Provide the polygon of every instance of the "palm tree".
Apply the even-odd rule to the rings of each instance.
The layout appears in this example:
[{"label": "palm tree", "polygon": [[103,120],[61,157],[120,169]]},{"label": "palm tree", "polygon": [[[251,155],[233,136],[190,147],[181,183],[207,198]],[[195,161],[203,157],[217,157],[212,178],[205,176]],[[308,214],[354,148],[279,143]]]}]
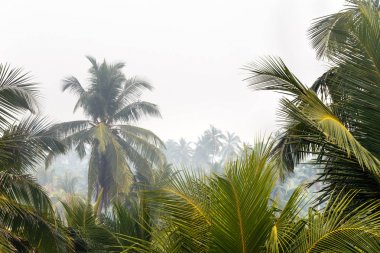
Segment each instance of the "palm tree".
[{"label": "palm tree", "polygon": [[199,167],[205,167],[209,165],[210,163],[210,159],[212,148],[210,145],[209,141],[205,136],[205,135],[200,136],[202,137],[198,137],[198,142],[197,140],[196,146],[194,150],[194,155],[193,153],[192,160],[193,164],[194,164]]},{"label": "palm tree", "polygon": [[205,137],[208,141],[209,145],[211,146],[212,150],[211,154],[212,154],[211,162],[214,163],[215,161],[215,159],[221,149],[223,145],[223,141],[225,138],[225,137],[221,130],[218,129],[211,125],[209,129],[205,131]]},{"label": "palm tree", "polygon": [[242,149],[240,145],[241,141],[239,137],[234,133],[227,132],[225,136],[225,143],[223,144],[222,151],[222,155],[223,161],[226,161],[237,155]]},{"label": "palm tree", "polygon": [[88,88],[83,87],[76,77],[71,76],[63,80],[63,91],[70,90],[78,99],[73,112],[80,108],[89,119],[67,122],[56,125],[55,129],[64,135],[66,143],[75,148],[81,158],[86,155],[86,145],[91,147],[88,175],[88,195],[89,201],[94,195],[96,199],[102,189],[101,207],[107,207],[113,197],[127,193],[133,180],[149,182],[151,175],[151,167],[162,163],[164,157],[160,149],[163,145],[162,141],[152,132],[143,128],[133,125],[145,116],[161,117],[158,108],[155,104],[139,100],[142,92],[146,90],[151,90],[152,86],[145,81],[135,78],[127,79],[122,72],[125,63],[108,64],[105,60],[100,65],[93,57],[87,57],[91,64]]},{"label": "palm tree", "polygon": [[193,150],[191,146],[190,147],[191,143],[186,141],[184,138],[181,138],[178,143],[177,146],[176,150],[178,163],[184,165],[189,165],[193,152]]},{"label": "palm tree", "polygon": [[191,143],[186,141],[184,138],[181,138],[179,141],[178,152],[180,159],[183,164],[187,164],[190,162],[192,154],[193,154],[193,150],[191,146]]},{"label": "palm tree", "polygon": [[151,235],[148,240],[119,235],[123,239],[129,240],[133,246],[126,246],[125,250],[133,250],[139,252],[266,252],[298,253],[311,252],[378,252],[380,248],[380,214],[379,210],[380,202],[376,201],[368,202],[355,209],[351,209],[351,203],[358,192],[350,192],[346,194],[337,191],[338,199],[330,198],[324,210],[320,211],[310,208],[305,218],[301,217],[300,212],[308,204],[303,187],[297,188],[284,207],[279,205],[271,199],[271,193],[274,188],[278,173],[276,158],[271,155],[272,149],[272,142],[265,142],[254,147],[252,153],[245,158],[228,164],[223,175],[200,176],[196,177],[188,173],[176,174],[173,179],[168,185],[156,190],[145,192],[148,205],[159,215],[157,223],[153,223],[149,230]]},{"label": "palm tree", "polygon": [[359,204],[369,199],[380,199],[380,92],[380,57],[378,43],[380,36],[379,30],[380,26],[379,5],[378,1],[351,0],[348,8],[338,13],[317,19],[309,30],[312,43],[317,52],[318,57],[327,59],[333,67],[324,74],[309,88],[296,77],[279,58],[267,58],[248,66],[250,85],[257,89],[264,90],[275,90],[290,96],[280,101],[281,120],[284,124],[275,152],[280,157],[285,169],[283,174],[293,170],[295,165],[311,156],[315,158],[313,162],[319,170],[320,177],[316,180],[324,183],[323,194],[320,200],[326,200],[333,190],[339,189],[352,190],[360,190],[356,197]]},{"label": "palm tree", "polygon": [[50,123],[43,117],[29,117],[19,120],[22,113],[29,112],[36,113],[38,108],[37,104],[38,90],[36,84],[32,82],[28,74],[23,73],[21,69],[13,69],[8,65],[0,65],[0,239],[0,252],[66,252],[71,249],[65,234],[56,219],[53,207],[47,194],[31,175],[27,173],[30,169],[44,161],[49,153],[58,154],[65,151],[65,147],[59,140],[55,132],[50,130]]},{"label": "palm tree", "polygon": [[178,143],[174,140],[170,139],[165,142],[165,147],[163,150],[164,153],[168,162],[172,163],[176,163],[177,161],[177,149]]},{"label": "palm tree", "polygon": [[191,146],[191,142],[187,142],[184,138],[182,138],[177,142],[173,140],[168,140],[165,144],[165,154],[168,160],[169,161],[177,165],[189,165],[191,159],[194,152],[193,148]]}]

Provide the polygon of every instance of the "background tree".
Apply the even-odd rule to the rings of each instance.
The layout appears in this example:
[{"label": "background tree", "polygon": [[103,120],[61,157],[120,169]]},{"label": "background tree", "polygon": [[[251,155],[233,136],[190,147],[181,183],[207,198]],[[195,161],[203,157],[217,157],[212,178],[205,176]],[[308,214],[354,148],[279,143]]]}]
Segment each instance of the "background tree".
[{"label": "background tree", "polygon": [[168,161],[177,165],[178,166],[180,166],[184,165],[189,166],[194,152],[193,148],[191,146],[191,142],[187,142],[184,138],[179,138],[181,139],[177,142],[173,140],[169,140],[165,142],[165,148],[164,152],[166,156]]},{"label": "background tree", "polygon": [[168,162],[173,163],[171,164],[177,163],[178,160],[177,153],[178,155],[177,151],[178,143],[174,140],[170,139],[165,142],[165,148],[163,148],[163,151],[165,155]]},{"label": "background tree", "polygon": [[164,151],[168,161],[177,166],[183,165],[196,167],[216,172],[222,172],[222,165],[236,156],[240,155],[242,151],[240,145],[240,138],[234,133],[226,132],[226,135],[220,130],[211,125],[198,139],[196,143],[187,142],[183,137],[177,142],[173,140],[168,140],[165,144],[166,149]]},{"label": "background tree", "polygon": [[191,143],[186,141],[183,137],[179,140],[178,151],[177,151],[181,164],[185,165],[189,165],[190,163],[193,152],[194,152],[191,146],[190,147]]},{"label": "background tree", "polygon": [[164,157],[160,149],[163,145],[162,141],[152,132],[143,128],[133,125],[145,116],[160,117],[158,107],[154,104],[139,100],[144,90],[152,90],[152,86],[145,81],[135,78],[127,79],[122,72],[125,63],[108,64],[105,60],[100,65],[93,57],[87,57],[91,64],[89,83],[87,89],[81,85],[77,78],[71,76],[63,80],[63,91],[69,90],[79,98],[73,110],[81,109],[89,119],[62,123],[55,126],[56,130],[64,135],[66,143],[75,148],[81,158],[87,154],[86,145],[91,147],[88,175],[88,199],[98,196],[101,190],[103,191],[101,202],[101,207],[107,207],[113,197],[127,193],[134,177],[137,181],[149,182],[151,175],[151,167],[163,163]]},{"label": "background tree", "polygon": [[242,149],[240,145],[241,145],[241,141],[239,137],[235,133],[227,132],[224,139],[225,139],[225,143],[224,143],[221,151],[222,153],[222,159],[225,161],[227,161],[239,154],[239,151],[240,153]]},{"label": "background tree", "polygon": [[206,168],[210,163],[210,158],[212,150],[212,148],[209,141],[207,137],[203,134],[203,135],[199,137],[197,143],[196,141],[196,146],[194,150],[193,158],[193,162],[195,166]]},{"label": "background tree", "polygon": [[213,163],[216,161],[216,157],[220,151],[223,145],[223,140],[225,140],[225,137],[221,130],[214,127],[211,124],[209,129],[205,131],[204,135],[211,148],[211,163]]}]

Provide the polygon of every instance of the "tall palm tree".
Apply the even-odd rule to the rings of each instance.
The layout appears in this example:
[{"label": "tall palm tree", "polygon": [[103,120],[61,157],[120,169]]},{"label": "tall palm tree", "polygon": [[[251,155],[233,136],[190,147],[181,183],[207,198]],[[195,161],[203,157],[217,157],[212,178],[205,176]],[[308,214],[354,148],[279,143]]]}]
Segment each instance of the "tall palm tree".
[{"label": "tall palm tree", "polygon": [[110,64],[105,61],[98,63],[93,57],[87,57],[91,64],[89,71],[89,82],[88,87],[82,86],[78,79],[72,76],[63,79],[63,91],[70,90],[78,99],[73,112],[80,108],[89,119],[62,123],[55,125],[55,129],[63,135],[67,144],[75,148],[81,158],[85,156],[87,144],[91,147],[88,176],[88,198],[96,197],[103,191],[101,206],[106,208],[114,196],[127,193],[133,180],[148,182],[151,176],[151,167],[162,163],[164,157],[160,149],[164,144],[153,132],[134,125],[145,116],[160,117],[159,108],[154,104],[139,100],[144,90],[151,90],[152,86],[145,81],[135,78],[127,79],[122,72],[125,63]]},{"label": "tall palm tree", "polygon": [[209,139],[203,134],[202,136],[198,138],[192,159],[193,163],[197,166],[205,167],[209,165],[210,163],[210,157],[212,153],[213,149],[211,145],[210,144]]},{"label": "tall palm tree", "polygon": [[225,138],[224,133],[223,135],[222,131],[211,125],[210,124],[210,128],[207,130],[206,130],[204,134],[206,139],[208,140],[210,147],[211,145],[212,150],[211,154],[212,154],[211,162],[214,163],[216,157],[220,151],[223,145],[223,141]]},{"label": "tall palm tree", "polygon": [[177,159],[177,152],[176,152],[178,144],[175,140],[171,139],[170,139],[165,142],[165,147],[163,151],[165,155],[168,162],[172,163],[176,163]]},{"label": "tall palm tree", "polygon": [[168,140],[165,144],[165,149],[164,151],[166,156],[168,160],[176,165],[188,165],[191,161],[192,156],[194,152],[193,148],[191,146],[191,142],[187,142],[184,138],[182,138],[177,142],[173,140]]},{"label": "tall palm tree", "polygon": [[379,1],[350,0],[347,8],[341,12],[317,19],[309,30],[312,43],[317,52],[318,57],[327,59],[332,67],[309,88],[298,79],[279,58],[267,58],[252,64],[247,67],[251,74],[249,78],[250,84],[257,89],[266,90],[275,90],[290,96],[281,100],[280,114],[283,125],[282,133],[275,152],[280,156],[285,168],[285,172],[292,171],[295,165],[312,155],[321,175],[316,181],[322,181],[324,185],[322,199],[327,199],[333,189],[360,190],[356,197],[359,203],[369,199],[380,199],[380,66],[380,57],[378,43],[380,39]]},{"label": "tall palm tree", "polygon": [[178,143],[177,150],[178,159],[180,164],[187,165],[190,163],[193,152],[193,148],[191,147],[191,143],[186,141],[184,138],[181,138]]},{"label": "tall palm tree", "polygon": [[227,132],[225,136],[225,143],[223,144],[222,151],[222,157],[224,161],[226,161],[237,155],[242,149],[240,145],[241,143],[241,141],[239,137],[234,133]]},{"label": "tall palm tree", "polygon": [[37,112],[38,106],[37,102],[38,94],[37,85],[32,82],[28,74],[23,73],[21,69],[13,69],[8,65],[0,65],[0,239],[0,252],[66,252],[71,249],[65,235],[55,217],[54,210],[47,194],[31,175],[27,173],[30,169],[44,161],[49,152],[55,154],[65,152],[65,146],[60,142],[56,133],[50,130],[50,123],[43,117],[29,117],[19,121],[21,114],[28,111],[33,113]]}]

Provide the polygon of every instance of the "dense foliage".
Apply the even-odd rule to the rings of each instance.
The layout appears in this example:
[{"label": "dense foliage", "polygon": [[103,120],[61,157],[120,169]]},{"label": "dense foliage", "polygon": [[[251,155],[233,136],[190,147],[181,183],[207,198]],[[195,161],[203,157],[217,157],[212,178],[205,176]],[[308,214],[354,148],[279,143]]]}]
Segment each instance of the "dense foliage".
[{"label": "dense foliage", "polygon": [[380,198],[380,159],[380,140],[378,132],[380,131],[380,48],[378,43],[380,39],[380,21],[378,1],[349,1],[350,5],[344,10],[338,13],[317,19],[313,24],[309,31],[312,43],[320,58],[326,58],[332,67],[324,74],[309,88],[302,83],[288,68],[281,59],[273,57],[265,58],[246,67],[251,74],[248,80],[254,88],[262,90],[273,90],[290,95],[280,101],[280,113],[283,124],[282,132],[275,150],[280,156],[282,164],[280,167],[284,172],[293,171],[295,165],[312,155],[316,158],[313,163],[318,165],[320,177],[316,181],[323,182],[325,186],[321,200],[328,198],[334,189],[360,190],[356,198],[359,202]]},{"label": "dense foliage", "polygon": [[38,93],[36,84],[31,81],[31,77],[24,73],[19,69],[0,64],[0,252],[31,252],[35,251],[48,252],[66,252],[70,247],[67,238],[56,217],[50,199],[45,191],[28,172],[29,169],[45,159],[49,153],[57,154],[65,151],[65,147],[60,141],[55,132],[50,130],[50,123],[41,116],[20,118],[26,112],[38,113],[38,107],[37,99]]},{"label": "dense foliage", "polygon": [[[38,115],[38,88],[28,75],[7,65],[0,65],[0,252],[245,252],[295,253],[300,252],[380,252],[380,141],[379,137],[380,103],[380,1],[364,0],[349,0],[347,8],[340,12],[317,19],[309,30],[310,38],[319,58],[327,59],[332,67],[310,87],[302,83],[288,68],[280,58],[268,57],[247,66],[249,86],[262,90],[274,90],[288,95],[280,100],[280,119],[283,124],[280,133],[266,139],[260,139],[252,146],[241,146],[239,137],[231,133],[226,134],[212,126],[193,144],[183,139],[166,141],[166,147],[154,133],[135,124],[144,116],[160,116],[157,106],[139,99],[144,91],[153,89],[151,85],[137,78],[127,79],[122,71],[123,63],[108,64],[105,60],[101,63],[90,57],[89,84],[85,88],[74,76],[64,79],[63,89],[73,92],[78,98],[74,111],[80,108],[89,119],[51,125],[46,118]],[[88,195],[76,195],[78,184],[74,174],[60,172],[55,179],[54,172],[42,169],[42,163],[49,165],[57,155],[65,153],[74,147],[80,158],[88,157]],[[54,199],[55,208],[47,193],[30,173],[33,169],[40,183],[48,187],[60,187],[66,192],[65,198]],[[303,179],[312,180],[313,188],[289,177],[292,172]],[[297,185],[291,193],[279,184],[285,180]],[[163,151],[174,165],[167,164]],[[84,167],[78,160],[72,167]]]}]

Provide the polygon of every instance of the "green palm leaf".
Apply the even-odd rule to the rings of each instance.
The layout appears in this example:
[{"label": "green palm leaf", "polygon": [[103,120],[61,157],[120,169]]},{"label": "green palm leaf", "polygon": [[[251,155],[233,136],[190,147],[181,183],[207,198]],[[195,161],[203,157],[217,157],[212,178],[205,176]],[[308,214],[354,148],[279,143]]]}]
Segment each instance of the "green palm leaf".
[{"label": "green palm leaf", "polygon": [[0,64],[0,127],[2,128],[8,124],[9,120],[14,120],[16,115],[24,111],[29,111],[35,113],[37,109],[38,104],[36,98],[38,97],[36,83],[31,82],[31,78],[27,73],[23,73],[21,68],[16,68],[12,69],[9,65],[5,64]]}]

